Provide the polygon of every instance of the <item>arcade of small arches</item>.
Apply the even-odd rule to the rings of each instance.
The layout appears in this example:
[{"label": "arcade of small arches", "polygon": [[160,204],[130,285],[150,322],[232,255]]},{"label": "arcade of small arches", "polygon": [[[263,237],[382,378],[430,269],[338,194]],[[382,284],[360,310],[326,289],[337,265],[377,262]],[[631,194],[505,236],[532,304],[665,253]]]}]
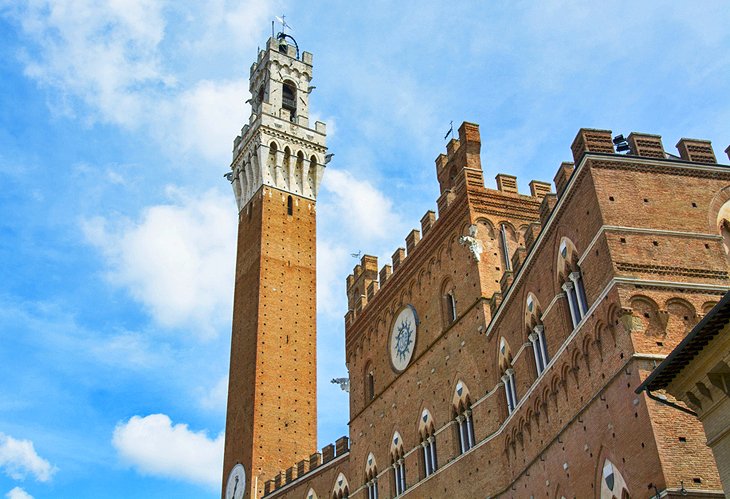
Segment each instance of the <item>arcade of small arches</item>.
[{"label": "arcade of small arches", "polygon": [[272,141],[267,145],[260,146],[268,151],[261,155],[265,158],[264,165],[260,164],[259,156],[255,150],[248,151],[238,161],[233,173],[232,181],[235,195],[239,205],[239,210],[243,207],[261,185],[269,185],[296,195],[311,199],[316,199],[323,165],[316,154],[307,154],[302,150],[294,151],[288,146],[281,148],[276,141]]}]

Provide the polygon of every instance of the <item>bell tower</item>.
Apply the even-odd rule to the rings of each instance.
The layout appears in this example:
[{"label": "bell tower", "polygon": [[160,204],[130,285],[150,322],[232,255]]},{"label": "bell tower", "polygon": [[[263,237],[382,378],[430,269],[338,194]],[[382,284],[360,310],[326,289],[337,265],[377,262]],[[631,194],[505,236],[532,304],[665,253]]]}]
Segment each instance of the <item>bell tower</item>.
[{"label": "bell tower", "polygon": [[232,185],[239,213],[237,251],[222,493],[225,499],[262,497],[264,481],[309,455],[316,447],[316,200],[326,161],[325,123],[309,121],[309,95],[312,90],[312,53],[301,52],[292,36],[281,33],[270,39],[250,68],[251,116],[234,143],[231,170],[226,176]]}]

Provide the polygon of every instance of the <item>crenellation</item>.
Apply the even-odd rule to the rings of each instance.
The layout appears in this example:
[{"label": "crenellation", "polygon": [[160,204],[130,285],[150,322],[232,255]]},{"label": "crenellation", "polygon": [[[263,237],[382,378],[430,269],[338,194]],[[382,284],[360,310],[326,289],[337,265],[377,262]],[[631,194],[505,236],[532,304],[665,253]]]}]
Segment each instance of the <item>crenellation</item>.
[{"label": "crenellation", "polygon": [[514,281],[515,272],[511,270],[505,270],[502,274],[499,285],[500,284],[501,293],[504,297]]},{"label": "crenellation", "polygon": [[680,156],[683,160],[688,161],[701,163],[716,164],[717,162],[710,140],[695,139],[681,138],[676,146]]},{"label": "crenellation", "polygon": [[544,227],[552,212],[556,204],[558,199],[557,194],[549,194],[545,195],[539,209],[540,223]]},{"label": "crenellation", "polygon": [[323,465],[329,462],[335,458],[335,448],[334,444],[329,444],[322,448],[322,463]]},{"label": "crenellation", "polygon": [[531,197],[537,198],[538,200],[542,200],[546,194],[551,193],[551,183],[536,180],[532,180],[529,184],[530,188],[530,193]]},{"label": "crenellation", "polygon": [[577,134],[571,146],[572,151],[575,164],[579,164],[585,154],[593,152],[611,154],[615,154],[612,138],[612,132],[608,130],[591,129],[587,128],[581,128]]},{"label": "crenellation", "polygon": [[559,198],[565,189],[574,171],[575,167],[574,163],[570,162],[562,162],[557,171],[554,178],[554,182],[556,187],[556,194]]},{"label": "crenellation", "polygon": [[[525,246],[521,246],[516,248],[513,255],[511,260],[512,266],[512,270],[516,273],[518,272],[525,260],[527,255],[527,250]],[[530,233],[528,228],[527,234]]]},{"label": "crenellation", "polygon": [[379,290],[379,285],[378,281],[374,280],[369,283],[367,290],[367,301],[369,302]]},{"label": "crenellation", "polygon": [[400,247],[393,253],[392,258],[392,268],[393,272],[397,272],[399,267],[406,257],[406,252],[405,248]]},{"label": "crenellation", "polygon": [[392,269],[391,265],[387,264],[385,264],[381,269],[379,275],[380,280],[379,282],[381,287],[385,284],[392,274]]},{"label": "crenellation", "polygon": [[502,173],[498,173],[495,178],[498,190],[503,193],[509,193],[518,194],[517,177],[515,176]]},{"label": "crenellation", "polygon": [[636,156],[662,159],[666,159],[666,153],[663,146],[661,136],[634,132],[633,132],[626,138],[630,149],[630,154]]},{"label": "crenellation", "polygon": [[542,228],[542,224],[538,222],[534,222],[529,224],[525,236],[525,247],[529,252],[537,239]]},{"label": "crenellation", "polygon": [[[431,228],[436,222],[436,213],[432,210],[428,210],[421,219],[421,229],[423,237],[425,237]],[[730,147],[727,149],[730,150]]]},{"label": "crenellation", "polygon": [[489,300],[490,316],[494,317],[502,302],[503,298],[503,293],[499,292],[494,292],[491,296]]},{"label": "crenellation", "polygon": [[342,436],[335,441],[335,452],[337,457],[342,456],[350,450],[349,443],[349,438],[346,436]]},{"label": "crenellation", "polygon": [[406,238],[406,251],[409,256],[414,250],[416,246],[419,242],[421,238],[421,234],[419,230],[414,229],[409,232]]}]

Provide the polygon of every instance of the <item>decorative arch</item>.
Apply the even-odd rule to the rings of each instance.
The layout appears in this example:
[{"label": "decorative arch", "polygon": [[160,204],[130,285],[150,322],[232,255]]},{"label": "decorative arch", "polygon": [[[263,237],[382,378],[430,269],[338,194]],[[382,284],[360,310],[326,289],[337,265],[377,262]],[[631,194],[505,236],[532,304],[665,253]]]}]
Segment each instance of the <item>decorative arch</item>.
[{"label": "decorative arch", "polygon": [[304,194],[304,184],[305,180],[304,177],[305,157],[303,152],[299,150],[296,155],[296,160],[293,173],[292,171],[292,187],[295,193],[300,194]]},{"label": "decorative arch", "polygon": [[557,264],[556,269],[558,280],[561,282],[568,280],[568,275],[573,271],[577,269],[578,261],[580,256],[573,241],[567,237],[562,237],[558,247]]},{"label": "decorative arch", "polygon": [[643,295],[635,295],[630,298],[630,303],[633,315],[640,323],[645,336],[652,338],[664,338],[665,332],[667,313],[660,311],[656,302],[652,299]]},{"label": "decorative arch", "polygon": [[367,491],[367,495],[368,499],[378,499],[377,470],[377,466],[375,458],[372,452],[370,452],[366,460],[365,473],[365,484]]},{"label": "decorative arch", "polygon": [[316,493],[313,488],[310,488],[305,497],[307,499],[318,499],[318,497]]},{"label": "decorative arch", "polygon": [[349,484],[344,474],[340,472],[336,479],[333,487],[332,498],[335,499],[345,499],[349,497]]},{"label": "decorative arch", "polygon": [[606,458],[601,466],[599,478],[600,482],[600,499],[620,499],[629,498],[630,494],[625,480],[620,472],[613,462]]},{"label": "decorative arch", "polygon": [[406,474],[404,446],[402,438],[397,430],[395,431],[391,440],[390,453],[391,457],[393,484],[393,490],[396,496],[402,493],[406,490]]},{"label": "decorative arch", "polygon": [[565,293],[568,303],[568,307],[573,329],[577,327],[588,312],[588,303],[581,270],[578,265],[579,255],[574,243],[567,237],[562,237],[558,246],[557,262],[556,269],[558,282]]},{"label": "decorative arch", "polygon": [[420,463],[423,471],[422,478],[428,477],[436,471],[437,467],[437,452],[435,436],[435,427],[433,418],[429,410],[425,408],[422,411],[418,421],[418,430],[421,440],[421,449]]},{"label": "decorative arch", "polygon": [[435,427],[433,418],[430,412],[426,407],[422,411],[418,421],[418,432],[421,437],[429,435],[433,433]]},{"label": "decorative arch", "polygon": [[516,385],[515,378],[515,373],[512,367],[512,354],[509,345],[504,337],[501,337],[499,347],[499,357],[498,364],[500,371],[502,374],[501,378],[504,386],[508,412],[508,415],[512,413],[516,407],[517,403]]},{"label": "decorative arch", "polygon": [[665,305],[667,316],[667,323],[665,331],[665,335],[672,345],[677,344],[689,333],[697,321],[697,316],[695,308],[691,303],[684,299],[677,297],[668,299]]},{"label": "decorative arch", "polygon": [[528,340],[531,342],[537,377],[541,375],[547,367],[549,360],[547,345],[544,328],[542,321],[542,310],[539,302],[536,296],[531,292],[529,292],[525,301],[524,318],[524,323]]},{"label": "decorative arch", "polygon": [[268,152],[266,164],[267,166],[267,176],[272,183],[277,183],[276,172],[277,162],[279,158],[278,152],[280,151],[280,146],[276,141],[272,140],[268,146]]},{"label": "decorative arch", "polygon": [[290,190],[293,184],[293,175],[294,169],[292,164],[292,154],[291,150],[289,146],[285,146],[283,153],[283,160],[282,169],[284,180],[284,185],[285,189]]},{"label": "decorative arch", "polygon": [[456,383],[452,400],[452,413],[456,423],[455,428],[456,433],[455,438],[459,445],[459,451],[461,455],[473,448],[476,442],[475,436],[470,393],[465,383],[460,378]]}]

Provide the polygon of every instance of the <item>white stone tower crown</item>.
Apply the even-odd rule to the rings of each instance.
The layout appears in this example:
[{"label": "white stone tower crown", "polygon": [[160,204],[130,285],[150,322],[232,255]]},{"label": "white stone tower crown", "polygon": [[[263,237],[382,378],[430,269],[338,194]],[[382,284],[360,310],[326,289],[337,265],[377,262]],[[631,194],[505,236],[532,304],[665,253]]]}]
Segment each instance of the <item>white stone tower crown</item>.
[{"label": "white stone tower crown", "polygon": [[310,129],[309,116],[309,95],[314,88],[310,84],[312,77],[312,54],[307,52],[300,54],[294,38],[280,34],[269,39],[265,50],[259,51],[257,60],[250,69],[251,115],[248,122],[234,141],[232,171],[229,176],[240,211],[263,184],[302,197],[315,200],[324,171],[326,148],[325,141],[326,125],[318,121]]}]

